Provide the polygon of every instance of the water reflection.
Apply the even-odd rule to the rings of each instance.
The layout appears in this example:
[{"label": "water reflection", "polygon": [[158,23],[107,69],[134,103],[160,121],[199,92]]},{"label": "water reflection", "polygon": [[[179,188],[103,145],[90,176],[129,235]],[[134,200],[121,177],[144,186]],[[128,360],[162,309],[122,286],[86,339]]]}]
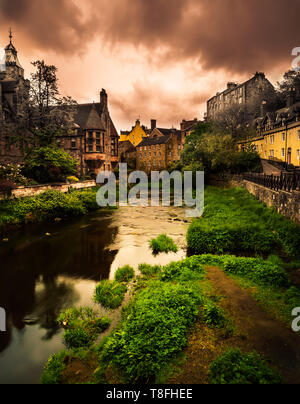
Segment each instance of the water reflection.
[{"label": "water reflection", "polygon": [[[0,244],[0,306],[7,311],[7,332],[0,334],[0,383],[38,383],[43,366],[50,355],[64,348],[61,336],[61,331],[57,326],[56,319],[61,311],[71,306],[92,305],[92,297],[96,284],[102,279],[113,278],[116,268],[129,264],[136,269],[140,263],[158,264],[162,265],[185,257],[185,234],[187,225],[183,219],[184,209],[155,208],[129,207],[111,211],[100,211],[96,214],[69,222],[52,223],[22,228],[8,235],[9,242]],[[171,236],[180,248],[177,254],[164,254],[154,257],[149,248],[148,241],[162,233],[166,233]],[[113,314],[118,321],[118,315]]]},{"label": "water reflection", "polygon": [[[0,307],[5,308],[7,315],[7,332],[0,334],[0,383],[38,383],[42,367],[49,355],[63,348],[60,335],[61,331],[57,326],[56,319],[60,312],[66,308],[75,305],[90,304],[92,295],[96,282],[103,278],[109,278],[110,268],[116,254],[107,248],[112,242],[118,230],[111,222],[111,214],[101,212],[96,215],[87,217],[73,222],[30,227],[9,235],[10,243],[0,246]],[[32,354],[38,347],[39,357]],[[44,236],[46,232],[50,233],[51,237]]]}]

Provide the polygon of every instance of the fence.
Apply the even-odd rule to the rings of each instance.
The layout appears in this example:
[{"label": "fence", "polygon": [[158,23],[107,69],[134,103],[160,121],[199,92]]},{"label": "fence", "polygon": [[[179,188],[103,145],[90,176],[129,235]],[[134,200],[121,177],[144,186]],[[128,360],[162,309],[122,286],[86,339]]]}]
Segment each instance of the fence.
[{"label": "fence", "polygon": [[270,189],[278,191],[281,190],[290,192],[295,190],[300,191],[300,173],[295,171],[292,173],[282,173],[278,176],[274,175],[259,174],[253,173],[244,174],[243,179],[263,186]]}]

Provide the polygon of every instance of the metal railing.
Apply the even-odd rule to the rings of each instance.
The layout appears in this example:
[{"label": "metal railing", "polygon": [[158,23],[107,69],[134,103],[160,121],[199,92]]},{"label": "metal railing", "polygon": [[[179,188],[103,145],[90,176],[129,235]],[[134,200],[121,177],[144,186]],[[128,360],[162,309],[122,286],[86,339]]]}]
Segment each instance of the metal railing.
[{"label": "metal railing", "polygon": [[243,179],[263,186],[270,189],[278,191],[283,190],[288,192],[295,191],[295,190],[300,191],[300,173],[295,171],[291,173],[282,173],[279,175],[268,175],[264,174],[248,173],[243,175]]}]

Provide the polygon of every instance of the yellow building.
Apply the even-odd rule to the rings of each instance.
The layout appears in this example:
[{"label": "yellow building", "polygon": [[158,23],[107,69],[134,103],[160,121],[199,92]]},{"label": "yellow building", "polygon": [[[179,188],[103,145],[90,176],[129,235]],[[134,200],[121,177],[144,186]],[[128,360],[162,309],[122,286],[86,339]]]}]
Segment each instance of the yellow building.
[{"label": "yellow building", "polygon": [[141,143],[144,138],[147,138],[147,132],[146,134],[147,129],[143,125],[142,127],[139,120],[137,120],[136,123],[135,127],[133,127],[131,132],[121,132],[119,142],[124,142],[128,141],[135,147],[139,144]]},{"label": "yellow building", "polygon": [[257,122],[257,128],[259,135],[254,139],[239,144],[241,149],[245,148],[248,144],[253,144],[262,159],[264,159],[286,163],[299,167],[300,165],[300,102],[287,108],[282,109],[273,113],[266,114],[264,118],[260,118]]}]

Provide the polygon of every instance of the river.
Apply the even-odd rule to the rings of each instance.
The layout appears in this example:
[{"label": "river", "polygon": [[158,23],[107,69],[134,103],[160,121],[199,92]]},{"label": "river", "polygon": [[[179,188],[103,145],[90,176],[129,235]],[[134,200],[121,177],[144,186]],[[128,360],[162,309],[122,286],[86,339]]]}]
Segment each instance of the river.
[{"label": "river", "polygon": [[[96,284],[102,279],[113,279],[116,268],[129,264],[137,270],[139,264],[144,263],[164,265],[172,261],[179,260],[185,257],[185,234],[188,225],[183,208],[151,207],[122,207],[117,210],[103,210],[79,219],[27,226],[15,230],[7,235],[8,242],[0,241],[0,306],[6,310],[7,320],[7,332],[0,332],[0,384],[38,384],[44,364],[50,355],[63,349],[62,332],[57,325],[56,320],[61,311],[71,306],[94,305],[92,298]],[[162,254],[154,258],[148,246],[148,241],[162,233],[166,233],[173,238],[179,247],[178,253]]]}]

